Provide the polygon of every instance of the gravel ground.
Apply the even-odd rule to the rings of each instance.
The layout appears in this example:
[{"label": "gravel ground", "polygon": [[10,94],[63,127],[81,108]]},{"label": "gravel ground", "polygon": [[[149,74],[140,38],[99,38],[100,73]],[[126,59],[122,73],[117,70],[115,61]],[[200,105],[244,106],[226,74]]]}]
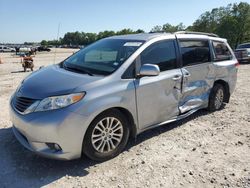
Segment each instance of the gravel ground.
[{"label": "gravel ground", "polygon": [[[0,65],[0,162],[0,187],[86,187],[198,187],[250,187],[250,84],[250,65],[241,65],[239,69],[237,86],[229,104],[227,104],[223,110],[213,113],[209,113],[204,110],[199,111],[184,120],[166,125],[143,133],[139,135],[136,141],[131,141],[125,151],[117,157],[106,162],[100,163],[93,162],[85,157],[81,159],[72,161],[57,161],[43,158],[36,155],[22,147],[16,140],[11,130],[11,122],[9,121],[8,106],[9,98],[22,79],[30,73],[19,72],[23,70],[20,63],[20,59],[7,53],[5,54],[0,54],[1,59],[4,63]],[[46,65],[60,61],[74,52],[71,50],[59,49],[56,56],[53,52],[37,54],[35,58],[35,69],[42,65]]]}]

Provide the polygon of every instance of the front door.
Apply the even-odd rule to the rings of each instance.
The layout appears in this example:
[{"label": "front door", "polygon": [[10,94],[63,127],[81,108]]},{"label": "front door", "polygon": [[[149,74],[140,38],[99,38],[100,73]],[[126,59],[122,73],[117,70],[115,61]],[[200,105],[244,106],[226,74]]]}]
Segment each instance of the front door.
[{"label": "front door", "polygon": [[172,118],[177,116],[179,113],[178,105],[180,96],[181,88],[182,74],[181,69],[177,67],[176,49],[176,45],[175,40],[165,40],[153,44],[146,48],[141,54],[139,59],[141,65],[146,64],[155,64],[159,66],[161,72],[158,76],[146,77],[139,78],[135,80],[136,87],[136,91],[137,107],[139,126],[142,130],[152,125],[155,125],[168,120]]}]

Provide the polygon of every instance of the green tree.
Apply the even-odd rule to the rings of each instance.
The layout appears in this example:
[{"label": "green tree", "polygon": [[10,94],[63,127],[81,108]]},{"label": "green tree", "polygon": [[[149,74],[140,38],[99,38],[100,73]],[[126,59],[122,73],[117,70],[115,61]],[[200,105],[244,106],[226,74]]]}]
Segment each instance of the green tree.
[{"label": "green tree", "polygon": [[239,43],[247,42],[246,41],[250,40],[250,6],[248,3],[242,2],[240,3],[230,4],[227,6],[213,9],[211,12],[208,11],[201,15],[194,23],[191,27],[188,27],[188,30],[203,32],[215,33],[219,35],[221,37],[227,38],[229,43],[232,47],[236,47]]},{"label": "green tree", "polygon": [[181,23],[175,26],[168,23],[166,25],[165,23],[162,27],[162,28],[164,32],[173,33],[178,31],[182,31],[185,30],[185,25],[184,27],[183,23]]},{"label": "green tree", "polygon": [[232,16],[234,19],[235,27],[233,28],[237,29],[235,35],[236,40],[235,43],[236,45],[243,42],[248,41],[250,40],[250,4],[246,3],[242,3],[238,4],[234,4],[233,8],[232,9]]},{"label": "green tree", "polygon": [[184,27],[183,23],[181,23],[177,25],[172,25],[168,23],[167,23],[162,26],[158,26],[160,25],[154,26],[151,30],[151,32],[162,32],[173,33],[178,31],[182,31],[185,30],[185,25]]},{"label": "green tree", "polygon": [[75,31],[77,32],[67,32],[62,39],[59,40],[61,41],[52,41],[50,42],[69,45],[88,45],[96,41],[97,40],[108,37],[116,35],[121,35],[137,33],[144,33],[144,31],[140,29],[134,31],[130,29],[123,29],[121,30],[116,32],[107,30],[97,33],[99,34],[93,33],[89,33],[81,32]]},{"label": "green tree", "polygon": [[134,32],[136,33],[145,33],[145,31],[141,29],[139,29]]},{"label": "green tree", "polygon": [[137,32],[135,32],[131,29],[123,29],[121,30],[116,32],[116,35],[120,35],[133,34]]},{"label": "green tree", "polygon": [[151,30],[151,32],[162,32],[163,30],[162,26],[158,25],[154,26]]},{"label": "green tree", "polygon": [[100,39],[108,37],[115,35],[115,33],[116,32],[112,31],[104,30],[106,31],[100,32],[97,34],[97,39]]},{"label": "green tree", "polygon": [[41,43],[42,46],[47,46],[48,44],[49,43],[45,40],[42,40]]}]

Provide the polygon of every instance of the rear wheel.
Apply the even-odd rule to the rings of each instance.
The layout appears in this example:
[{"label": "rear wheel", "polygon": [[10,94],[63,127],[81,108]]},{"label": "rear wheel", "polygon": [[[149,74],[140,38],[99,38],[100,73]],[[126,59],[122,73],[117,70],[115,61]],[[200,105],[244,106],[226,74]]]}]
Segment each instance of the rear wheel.
[{"label": "rear wheel", "polygon": [[208,110],[211,111],[215,111],[221,109],[223,107],[223,103],[225,98],[225,92],[224,87],[220,84],[215,84],[211,91],[209,99],[209,103]]},{"label": "rear wheel", "polygon": [[109,110],[99,115],[90,125],[86,133],[85,138],[83,142],[83,151],[87,156],[93,160],[100,161],[104,161],[112,158],[118,155],[125,147],[128,141],[129,136],[129,132],[128,123],[124,115],[118,110]]}]

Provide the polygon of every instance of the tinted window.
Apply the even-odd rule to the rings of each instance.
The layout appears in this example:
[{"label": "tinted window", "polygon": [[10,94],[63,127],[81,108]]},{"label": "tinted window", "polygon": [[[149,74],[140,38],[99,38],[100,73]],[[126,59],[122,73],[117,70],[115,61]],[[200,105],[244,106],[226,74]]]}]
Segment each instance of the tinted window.
[{"label": "tinted window", "polygon": [[221,42],[213,41],[213,44],[215,56],[215,61],[229,60],[233,58],[232,57],[231,53],[225,43]]},{"label": "tinted window", "polygon": [[142,64],[155,64],[159,66],[160,70],[160,71],[164,71],[176,68],[176,57],[174,41],[170,40],[166,41],[163,41],[155,43],[150,46],[143,51],[141,55],[141,60]]},{"label": "tinted window", "polygon": [[185,41],[180,41],[180,43],[182,58],[183,66],[193,65],[196,64],[208,62],[212,59],[210,59],[210,54],[209,45],[208,41],[202,40],[183,40]]}]

